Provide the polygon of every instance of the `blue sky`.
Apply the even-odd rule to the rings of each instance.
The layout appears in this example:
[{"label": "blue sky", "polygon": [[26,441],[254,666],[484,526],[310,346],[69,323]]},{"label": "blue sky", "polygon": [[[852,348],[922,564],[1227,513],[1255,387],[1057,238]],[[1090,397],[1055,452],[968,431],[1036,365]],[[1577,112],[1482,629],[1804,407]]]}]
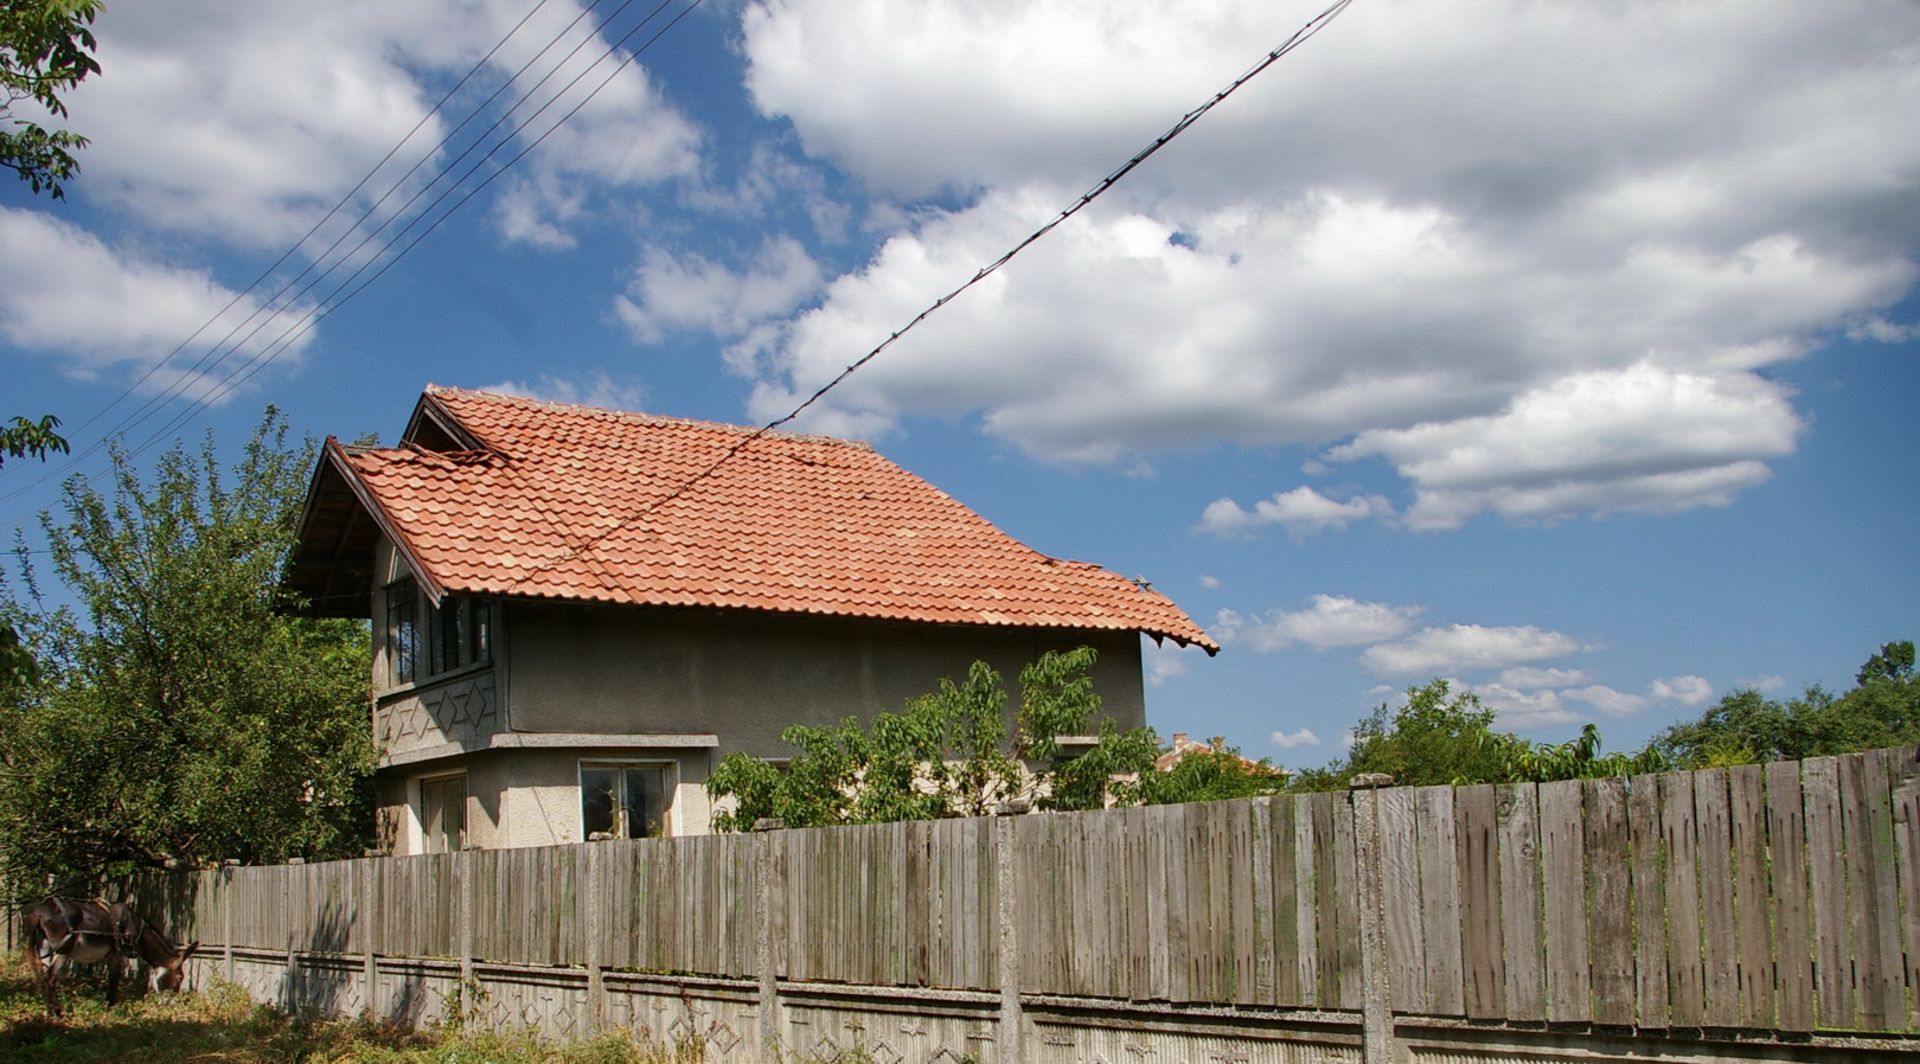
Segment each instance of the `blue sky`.
[{"label": "blue sky", "polygon": [[[805,429],[861,437],[1039,549],[1151,579],[1222,640],[1223,654],[1150,653],[1149,721],[1293,764],[1324,763],[1368,707],[1434,675],[1472,686],[1524,735],[1557,740],[1593,719],[1613,747],[1627,747],[1737,685],[1842,687],[1878,644],[1920,632],[1913,400],[1920,373],[1920,7],[1890,3],[1563,4],[1362,0],[1089,209],[904,339],[807,416]],[[1320,3],[711,2],[690,13],[558,130],[365,289],[230,393],[213,339],[311,261],[390,185],[370,232],[573,47],[583,47],[517,114],[527,115],[639,20],[644,5],[543,3],[438,114],[428,110],[534,6],[534,0],[232,5],[157,1],[109,7],[97,25],[103,74],[71,95],[72,127],[94,138],[64,203],[0,185],[0,339],[9,414],[60,414],[81,450],[154,395],[188,435],[239,441],[271,401],[304,433],[393,437],[427,381],[744,423],[773,418],[1051,215],[1320,11]],[[160,360],[281,255],[426,115],[426,124],[285,269],[179,357]],[[46,467],[10,462],[0,474],[0,525],[18,527],[58,497]],[[460,187],[470,188],[603,79],[603,64]],[[463,130],[454,127],[531,57],[530,71]],[[240,352],[250,356],[297,319],[283,315]],[[362,258],[305,297],[308,310]],[[82,426],[128,387],[133,398]]]}]

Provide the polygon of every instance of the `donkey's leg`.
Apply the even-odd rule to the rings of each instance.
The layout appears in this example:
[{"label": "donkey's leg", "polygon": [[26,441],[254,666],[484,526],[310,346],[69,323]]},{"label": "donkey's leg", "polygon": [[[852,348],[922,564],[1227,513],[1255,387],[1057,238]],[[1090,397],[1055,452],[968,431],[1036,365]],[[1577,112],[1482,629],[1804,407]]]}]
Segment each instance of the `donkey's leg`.
[{"label": "donkey's leg", "polygon": [[108,975],[107,1006],[112,1007],[117,1003],[118,989],[126,964],[124,957],[116,950],[109,953],[106,960]]}]

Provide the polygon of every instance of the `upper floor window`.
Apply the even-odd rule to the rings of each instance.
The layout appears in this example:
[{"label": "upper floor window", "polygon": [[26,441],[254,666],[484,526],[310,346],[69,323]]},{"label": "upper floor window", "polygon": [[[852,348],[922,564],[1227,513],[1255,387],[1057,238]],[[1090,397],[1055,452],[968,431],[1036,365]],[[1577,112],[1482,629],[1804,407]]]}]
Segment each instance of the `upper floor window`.
[{"label": "upper floor window", "polygon": [[472,665],[489,663],[491,655],[491,601],[450,594],[435,608],[410,577],[386,587],[387,613],[385,631],[390,686],[401,686]]}]

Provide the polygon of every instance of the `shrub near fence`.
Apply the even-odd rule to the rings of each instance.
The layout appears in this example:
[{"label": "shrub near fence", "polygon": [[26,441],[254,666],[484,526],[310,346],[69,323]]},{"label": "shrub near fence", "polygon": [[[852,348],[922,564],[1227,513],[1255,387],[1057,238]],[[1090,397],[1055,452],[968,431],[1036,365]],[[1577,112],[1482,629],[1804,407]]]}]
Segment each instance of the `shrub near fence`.
[{"label": "shrub near fence", "polygon": [[1354,1012],[1373,1006],[1396,1015],[1612,1028],[1894,1033],[1920,1025],[1920,749],[1903,748],[1800,762],[1536,785],[1400,788],[1103,811],[580,845],[268,868],[238,868],[148,879],[140,886],[148,912],[166,912],[175,934],[237,949],[453,958],[548,968],[633,969],[759,981],[763,1011],[789,986],[835,984],[999,993],[1016,1020],[1022,1000],[1060,998]]}]

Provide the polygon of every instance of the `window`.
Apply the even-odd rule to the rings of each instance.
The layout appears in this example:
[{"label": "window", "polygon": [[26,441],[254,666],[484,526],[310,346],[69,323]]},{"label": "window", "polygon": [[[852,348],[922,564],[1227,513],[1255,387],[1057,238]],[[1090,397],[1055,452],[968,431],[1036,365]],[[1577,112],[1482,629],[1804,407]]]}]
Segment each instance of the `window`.
[{"label": "window", "polygon": [[439,608],[431,605],[412,579],[405,579],[386,587],[387,605],[386,628],[390,686],[400,686],[473,665],[490,662],[491,646],[491,603],[484,599],[447,595]]},{"label": "window", "polygon": [[665,766],[583,762],[580,767],[583,838],[601,834],[617,838],[638,838],[657,837],[665,834]]},{"label": "window", "polygon": [[465,840],[466,779],[464,774],[421,780],[419,784],[420,803],[419,808],[423,839],[422,852],[430,854],[456,852],[463,848]]}]

